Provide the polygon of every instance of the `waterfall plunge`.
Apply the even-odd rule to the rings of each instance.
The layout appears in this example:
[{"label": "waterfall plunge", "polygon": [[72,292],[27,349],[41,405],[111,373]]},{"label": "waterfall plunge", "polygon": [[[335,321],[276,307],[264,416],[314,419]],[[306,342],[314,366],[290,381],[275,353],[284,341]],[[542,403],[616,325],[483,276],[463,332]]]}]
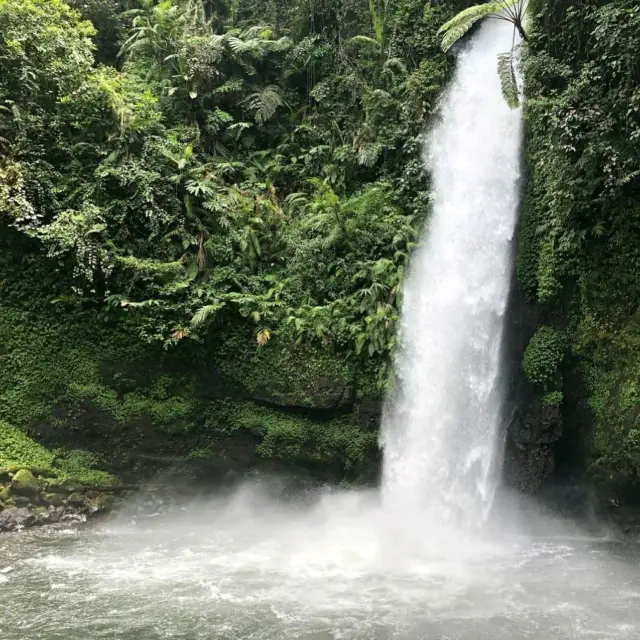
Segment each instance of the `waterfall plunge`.
[{"label": "waterfall plunge", "polygon": [[383,496],[385,507],[429,514],[437,521],[466,527],[484,521],[499,478],[503,441],[500,427],[502,398],[501,379],[501,341],[511,273],[511,242],[517,218],[521,120],[519,110],[510,110],[501,94],[495,56],[512,45],[512,27],[503,22],[487,19],[468,47],[459,56],[455,77],[441,104],[441,117],[431,134],[423,155],[433,177],[433,208],[422,244],[414,256],[405,286],[399,348],[396,358],[397,392],[387,400],[382,435],[384,449]]}]

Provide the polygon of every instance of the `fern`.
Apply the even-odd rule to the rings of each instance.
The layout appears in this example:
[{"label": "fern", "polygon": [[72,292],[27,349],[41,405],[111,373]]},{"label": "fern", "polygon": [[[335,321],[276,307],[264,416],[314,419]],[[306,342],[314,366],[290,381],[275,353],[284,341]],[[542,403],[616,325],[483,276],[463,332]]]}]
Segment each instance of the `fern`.
[{"label": "fern", "polygon": [[408,71],[407,67],[401,59],[396,57],[387,59],[383,66],[383,71],[391,70],[395,70],[399,73],[406,75]]},{"label": "fern", "polygon": [[502,93],[509,107],[513,108],[517,108],[520,102],[519,98],[519,94],[514,66],[513,52],[507,52],[498,55],[498,73],[500,80]]},{"label": "fern", "polygon": [[383,150],[383,146],[379,143],[363,143],[359,148],[357,154],[358,164],[370,168],[375,166]]},{"label": "fern", "polygon": [[270,52],[283,52],[287,51],[293,47],[293,41],[288,37],[284,36],[276,40],[270,40],[266,41],[261,45],[264,49]]},{"label": "fern", "polygon": [[361,35],[357,35],[352,38],[352,41],[361,44],[369,46],[376,48],[380,48],[382,44],[375,39],[367,36]]},{"label": "fern", "polygon": [[519,93],[514,65],[515,35],[516,29],[525,42],[528,38],[523,26],[524,17],[528,6],[528,0],[495,0],[486,3],[470,7],[460,12],[450,20],[441,26],[437,33],[443,36],[441,45],[443,50],[447,51],[467,33],[472,26],[485,17],[503,20],[514,25],[514,42],[511,51],[498,55],[498,71],[503,95],[510,108],[517,108],[520,102]]},{"label": "fern", "polygon": [[288,195],[285,199],[285,203],[289,211],[293,212],[298,209],[302,209],[307,205],[308,201],[307,194],[300,192],[295,192]]},{"label": "fern", "polygon": [[522,20],[527,3],[522,0],[501,0],[473,6],[462,11],[440,27],[438,34],[443,35],[442,49],[446,52],[461,38],[466,34],[473,25],[483,18],[490,17],[506,20],[513,23],[522,35],[521,26]]},{"label": "fern", "polygon": [[279,88],[273,85],[270,85],[250,95],[245,101],[253,113],[257,123],[261,126],[276,113],[278,107],[283,104],[283,99],[281,94]]},{"label": "fern", "polygon": [[216,313],[225,306],[225,302],[218,302],[201,307],[196,313],[195,313],[191,320],[191,329],[197,329],[215,317]]}]

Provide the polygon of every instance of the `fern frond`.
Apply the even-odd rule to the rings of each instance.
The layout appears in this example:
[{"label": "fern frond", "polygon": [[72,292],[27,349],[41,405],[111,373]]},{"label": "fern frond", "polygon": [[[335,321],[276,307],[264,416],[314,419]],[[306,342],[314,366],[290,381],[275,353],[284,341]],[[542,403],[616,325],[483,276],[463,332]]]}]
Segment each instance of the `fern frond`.
[{"label": "fern frond", "polygon": [[502,93],[509,107],[513,109],[518,107],[520,102],[516,76],[514,67],[513,52],[507,52],[498,55],[498,73],[500,80]]},{"label": "fern frond", "polygon": [[252,94],[245,100],[253,112],[257,123],[261,126],[274,115],[278,107],[283,104],[283,99],[278,86],[270,85]]},{"label": "fern frond", "polygon": [[450,20],[440,27],[438,34],[444,36],[440,47],[446,52],[461,38],[465,35],[474,24],[483,18],[488,17],[499,17],[507,9],[512,6],[519,4],[522,0],[504,0],[500,1],[494,1],[470,7],[460,12]]},{"label": "fern frond", "polygon": [[192,328],[195,329],[201,326],[214,317],[217,312],[224,307],[224,302],[218,302],[216,303],[204,306],[197,311],[192,318],[190,323]]},{"label": "fern frond", "polygon": [[271,333],[270,329],[265,327],[258,330],[256,334],[256,338],[257,342],[260,347],[265,346],[271,338]]},{"label": "fern frond", "polygon": [[246,28],[239,33],[240,37],[245,40],[250,39],[261,38],[265,35],[271,35],[272,31],[270,27],[262,24],[258,24]]},{"label": "fern frond", "polygon": [[369,168],[373,167],[377,162],[383,150],[383,146],[379,143],[363,143],[359,148],[357,154],[358,160],[358,164]]},{"label": "fern frond", "polygon": [[406,75],[408,72],[407,68],[403,61],[399,58],[395,57],[394,58],[390,58],[384,63],[383,67],[383,71],[390,70],[397,70],[398,72]]},{"label": "fern frond", "polygon": [[376,48],[380,48],[381,44],[375,39],[367,36],[362,35],[358,35],[350,39],[354,42]]},{"label": "fern frond", "polygon": [[293,47],[293,41],[288,37],[284,36],[276,40],[267,40],[262,43],[262,47],[266,50],[270,52],[282,52],[287,51]]},{"label": "fern frond", "polygon": [[250,48],[244,40],[235,36],[227,36],[226,40],[229,47],[234,53],[239,54],[246,52]]}]

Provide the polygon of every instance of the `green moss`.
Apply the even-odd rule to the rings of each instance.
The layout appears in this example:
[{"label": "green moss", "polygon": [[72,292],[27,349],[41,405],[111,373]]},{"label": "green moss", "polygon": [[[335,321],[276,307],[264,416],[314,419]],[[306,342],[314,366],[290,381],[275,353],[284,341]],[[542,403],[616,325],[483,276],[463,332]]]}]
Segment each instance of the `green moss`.
[{"label": "green moss", "polygon": [[13,465],[23,465],[26,467],[50,467],[52,460],[52,453],[32,439],[21,430],[8,424],[8,423],[0,421],[0,467],[9,467]]},{"label": "green moss", "polygon": [[319,421],[273,408],[261,406],[250,402],[219,401],[211,404],[207,412],[205,423],[206,428],[217,433],[230,433],[245,432],[251,434],[258,442],[256,451],[263,459],[304,463],[320,463],[341,469],[347,473],[358,473],[375,455],[377,448],[377,438],[375,434],[364,430],[350,416],[328,421]]},{"label": "green moss", "polygon": [[534,199],[531,194],[524,201],[522,209],[516,266],[518,283],[521,289],[529,300],[536,300],[538,285],[539,241],[536,230],[538,224]]},{"label": "green moss", "polygon": [[546,394],[543,398],[543,405],[550,407],[559,407],[562,403],[564,398],[564,394],[560,391],[553,391]]},{"label": "green moss", "polygon": [[110,485],[116,483],[116,478],[111,474],[99,469],[99,467],[105,464],[103,457],[95,453],[78,449],[66,450],[68,449],[54,449],[55,457],[55,465],[57,473],[57,477],[65,479],[74,483],[90,486]]},{"label": "green moss", "polygon": [[523,370],[529,381],[533,383],[546,386],[553,381],[564,358],[565,348],[565,338],[562,332],[551,327],[544,326],[539,328],[530,341],[523,356]]},{"label": "green moss", "polygon": [[356,378],[356,364],[344,355],[339,355],[304,344],[286,343],[274,336],[264,347],[257,346],[252,335],[237,332],[226,340],[220,354],[220,368],[228,379],[241,385],[254,397],[265,397],[280,405],[319,408],[332,408],[348,400]]},{"label": "green moss", "polygon": [[188,455],[189,459],[197,461],[200,460],[206,460],[210,459],[215,456],[218,452],[218,448],[215,443],[208,443],[208,444],[197,447],[190,450]]},{"label": "green moss", "polygon": [[556,240],[552,237],[548,237],[541,243],[538,262],[537,285],[537,297],[540,302],[548,302],[557,297],[560,292],[562,287],[560,279],[562,275],[560,265],[562,261],[558,259],[558,253],[556,249]]},{"label": "green moss", "polygon": [[14,482],[27,474],[55,479],[57,481],[71,480],[79,484],[90,485],[102,485],[113,484],[116,480],[113,475],[95,468],[101,463],[100,458],[89,452],[78,450],[69,451],[61,449],[50,451],[38,443],[21,430],[4,422],[0,422],[0,467],[5,467],[14,472]]},{"label": "green moss", "polygon": [[[114,483],[114,477],[102,470],[107,467],[120,468],[133,445],[144,451],[149,437],[155,448],[173,452],[174,435],[182,454],[193,460],[206,460],[222,454],[236,436],[245,444],[254,438],[258,456],[266,460],[313,462],[325,462],[341,469],[354,468],[368,455],[376,455],[376,437],[360,428],[356,420],[321,421],[316,414],[304,417],[233,400],[209,402],[210,395],[249,395],[276,405],[326,410],[322,417],[331,416],[330,409],[379,394],[376,363],[362,363],[331,350],[288,343],[275,336],[263,347],[257,347],[254,328],[238,324],[226,329],[222,347],[200,353],[182,343],[170,354],[154,346],[140,343],[138,332],[130,330],[125,317],[119,316],[116,324],[106,314],[63,303],[52,304],[41,285],[52,273],[36,261],[27,280],[14,274],[0,282],[0,416],[0,466],[39,467],[42,472],[83,485],[100,485]],[[47,450],[26,434],[45,434],[53,450]],[[9,254],[0,252],[0,269],[10,274],[3,262]],[[220,371],[226,379],[219,389]],[[211,364],[214,372],[210,378],[206,369]]]}]

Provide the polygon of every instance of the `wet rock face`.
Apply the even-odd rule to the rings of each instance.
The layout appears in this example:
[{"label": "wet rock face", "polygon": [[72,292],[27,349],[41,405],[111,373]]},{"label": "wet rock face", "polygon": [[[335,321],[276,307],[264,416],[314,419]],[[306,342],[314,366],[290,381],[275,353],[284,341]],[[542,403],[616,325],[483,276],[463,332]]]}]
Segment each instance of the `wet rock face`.
[{"label": "wet rock face", "polygon": [[535,493],[554,472],[556,467],[556,459],[554,445],[560,438],[563,432],[562,416],[559,407],[545,406],[542,399],[531,392],[514,412],[511,423],[508,428],[503,475],[507,484],[527,493]]},{"label": "wet rock face", "polygon": [[535,494],[556,471],[556,444],[563,435],[563,422],[560,407],[546,405],[544,401],[546,393],[545,389],[528,381],[523,370],[523,358],[527,345],[539,326],[545,322],[544,312],[538,305],[527,302],[518,284],[514,273],[507,313],[503,346],[506,384],[505,415],[506,439],[503,473],[505,484],[528,494]]}]

